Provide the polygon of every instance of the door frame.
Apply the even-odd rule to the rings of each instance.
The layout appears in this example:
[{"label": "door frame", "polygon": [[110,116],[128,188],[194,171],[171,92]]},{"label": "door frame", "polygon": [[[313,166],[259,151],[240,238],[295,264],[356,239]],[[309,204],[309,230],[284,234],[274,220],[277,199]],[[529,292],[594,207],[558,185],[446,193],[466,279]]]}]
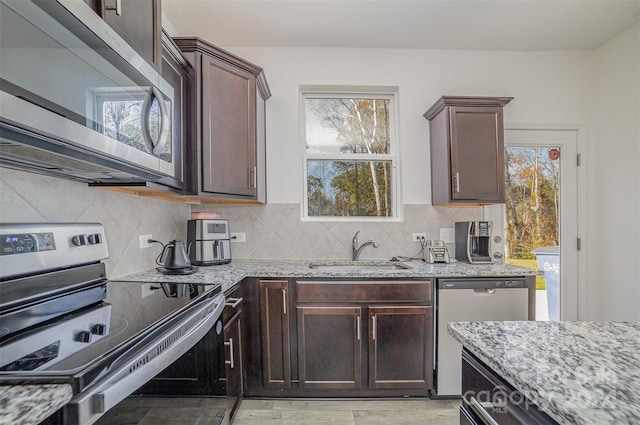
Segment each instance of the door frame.
[{"label": "door frame", "polygon": [[[505,132],[512,130],[527,132],[547,132],[549,136],[556,132],[573,132],[575,136],[575,157],[573,152],[561,156],[567,161],[576,161],[579,155],[581,161],[576,170],[575,187],[568,188],[561,178],[561,193],[567,193],[571,196],[575,196],[575,212],[568,216],[566,209],[561,210],[561,239],[561,277],[561,320],[585,320],[589,317],[588,308],[588,290],[587,271],[588,245],[585,240],[587,233],[586,223],[588,219],[587,196],[587,130],[586,125],[559,125],[527,124],[505,123]],[[504,207],[500,206],[482,207],[483,219],[490,220],[499,223],[504,223]],[[570,143],[559,143],[551,141],[545,144],[566,148]],[[494,226],[494,235],[498,229],[502,237],[504,225]],[[577,249],[577,239],[581,239],[581,250]],[[562,223],[571,223],[575,221],[575,225],[567,226]],[[505,146],[509,142],[505,136]],[[546,145],[537,141],[537,145]]]}]

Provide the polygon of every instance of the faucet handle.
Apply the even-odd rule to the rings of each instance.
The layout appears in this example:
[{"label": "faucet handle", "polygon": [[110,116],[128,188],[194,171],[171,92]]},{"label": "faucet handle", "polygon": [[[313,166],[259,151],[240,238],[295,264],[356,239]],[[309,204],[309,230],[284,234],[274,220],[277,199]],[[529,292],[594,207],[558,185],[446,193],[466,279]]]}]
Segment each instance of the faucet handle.
[{"label": "faucet handle", "polygon": [[355,247],[356,246],[358,245],[358,235],[360,232],[361,231],[356,231],[354,235],[352,240]]}]

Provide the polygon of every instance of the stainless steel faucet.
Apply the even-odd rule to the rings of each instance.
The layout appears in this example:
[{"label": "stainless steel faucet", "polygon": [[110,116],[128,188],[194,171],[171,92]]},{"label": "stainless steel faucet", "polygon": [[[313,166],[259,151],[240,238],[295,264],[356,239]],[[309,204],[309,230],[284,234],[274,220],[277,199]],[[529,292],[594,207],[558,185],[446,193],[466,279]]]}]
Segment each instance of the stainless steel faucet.
[{"label": "stainless steel faucet", "polygon": [[353,237],[352,242],[352,258],[353,262],[358,260],[361,252],[365,247],[370,246],[374,248],[378,248],[379,244],[375,241],[371,240],[365,242],[359,246],[358,239],[358,235],[361,231],[357,231]]}]

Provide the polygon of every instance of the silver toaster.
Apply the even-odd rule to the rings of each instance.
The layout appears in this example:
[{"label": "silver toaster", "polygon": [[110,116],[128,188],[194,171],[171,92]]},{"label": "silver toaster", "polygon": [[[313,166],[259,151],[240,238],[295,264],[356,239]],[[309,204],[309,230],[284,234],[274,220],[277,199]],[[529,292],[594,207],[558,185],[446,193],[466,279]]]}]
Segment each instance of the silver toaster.
[{"label": "silver toaster", "polygon": [[187,233],[187,243],[190,260],[192,264],[202,266],[225,264],[231,262],[230,233],[229,231],[228,220],[216,219],[197,219],[195,220],[188,220]]}]

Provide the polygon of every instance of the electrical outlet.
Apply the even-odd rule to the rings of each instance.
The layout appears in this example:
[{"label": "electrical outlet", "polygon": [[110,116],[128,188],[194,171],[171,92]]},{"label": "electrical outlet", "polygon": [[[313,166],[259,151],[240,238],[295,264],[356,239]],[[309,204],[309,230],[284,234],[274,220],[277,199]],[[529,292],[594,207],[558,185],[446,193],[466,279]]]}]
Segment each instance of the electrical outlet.
[{"label": "electrical outlet", "polygon": [[231,242],[242,243],[246,242],[246,236],[245,232],[231,232],[230,235]]},{"label": "electrical outlet", "polygon": [[426,242],[426,233],[413,233],[412,236],[412,241],[417,242]]},{"label": "electrical outlet", "polygon": [[152,290],[151,288],[152,284],[148,283],[144,283],[141,288],[142,290],[141,297],[144,298],[153,294],[154,292],[153,288]]},{"label": "electrical outlet", "polygon": [[455,242],[455,229],[453,228],[441,228],[440,231],[440,239],[446,244],[454,244]]},{"label": "electrical outlet", "polygon": [[140,249],[143,249],[152,247],[152,243],[148,242],[149,239],[152,239],[152,235],[150,234],[146,235],[140,235],[139,238],[139,245]]}]

